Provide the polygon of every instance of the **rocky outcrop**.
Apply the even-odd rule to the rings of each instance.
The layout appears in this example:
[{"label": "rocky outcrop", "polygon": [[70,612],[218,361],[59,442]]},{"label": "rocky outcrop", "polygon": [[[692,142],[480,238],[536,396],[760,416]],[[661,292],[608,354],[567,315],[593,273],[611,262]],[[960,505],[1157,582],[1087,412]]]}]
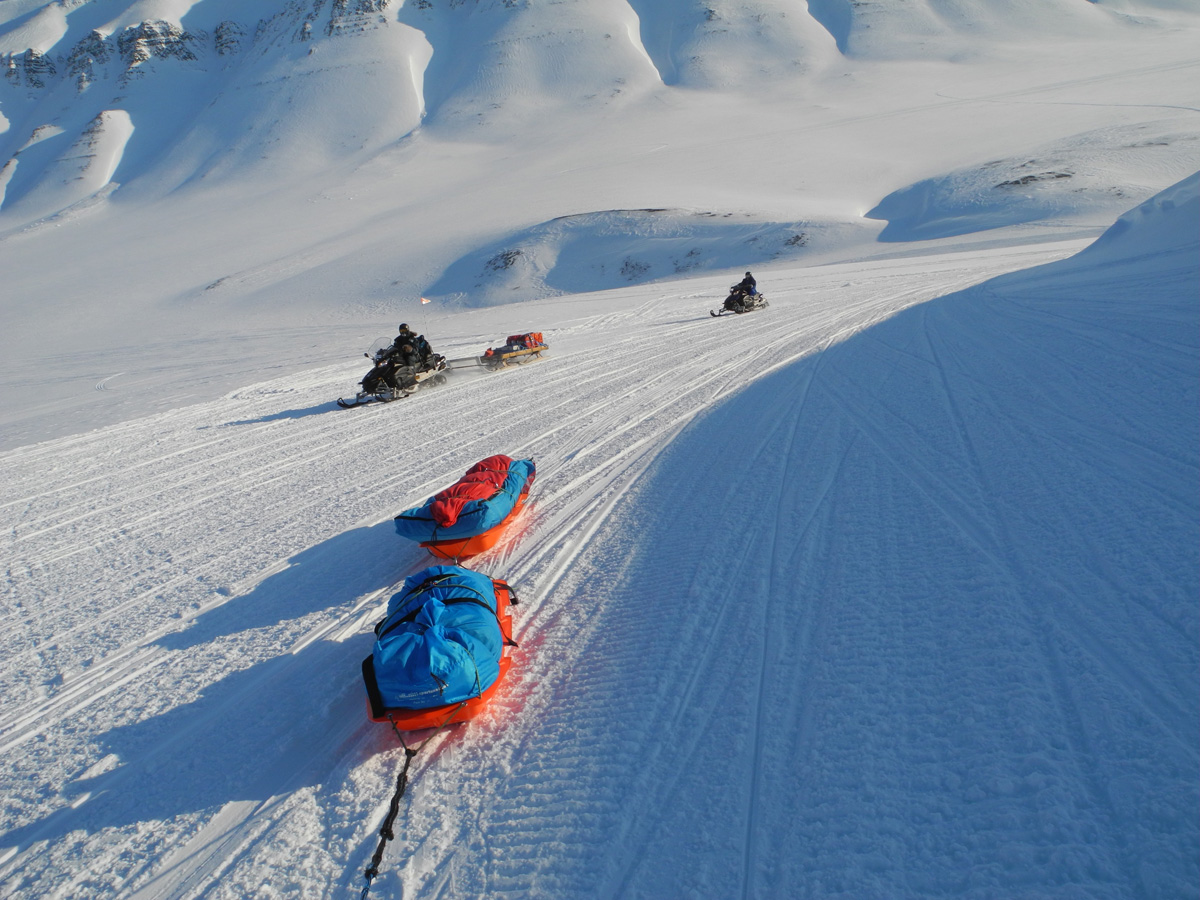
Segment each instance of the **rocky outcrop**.
[{"label": "rocky outcrop", "polygon": [[197,37],[185,31],[180,26],[160,20],[144,22],[124,29],[117,38],[118,53],[127,66],[121,80],[139,77],[143,74],[139,66],[152,59],[173,59],[192,62],[198,58],[192,47],[197,44]]},{"label": "rocky outcrop", "polygon": [[43,89],[53,85],[60,76],[72,79],[80,93],[108,77],[116,77],[121,85],[146,75],[145,64],[155,60],[197,62],[207,54],[228,58],[246,51],[253,42],[278,39],[307,41],[323,32],[328,37],[363,32],[387,25],[386,11],[396,0],[290,0],[271,17],[259,20],[252,29],[234,19],[220,22],[212,32],[186,30],[178,24],[162,20],[147,20],[107,36],[93,29],[64,55],[51,56],[34,49],[0,56],[0,65],[6,81],[16,88]]},{"label": "rocky outcrop", "polygon": [[214,48],[219,56],[228,56],[233,55],[240,51],[246,33],[244,27],[236,21],[227,20],[218,24],[214,32]]},{"label": "rocky outcrop", "polygon": [[332,16],[334,18],[382,12],[388,7],[390,0],[333,0]]},{"label": "rocky outcrop", "polygon": [[[141,65],[153,59],[171,59],[195,62],[207,36],[192,34],[167,21],[147,21],[125,29],[115,36],[106,36],[96,30],[91,31],[72,47],[68,55],[54,58],[32,49],[0,59],[6,79],[12,86],[39,89],[51,86],[61,73],[73,80],[80,93],[105,77],[105,69],[110,62],[119,59],[123,65],[119,76],[122,82],[142,76]],[[222,23],[228,26],[218,37],[217,53],[225,53],[237,48],[243,31],[236,23]]]},{"label": "rocky outcrop", "polygon": [[108,63],[113,54],[112,45],[100,32],[93,30],[74,47],[67,59],[67,72],[75,81],[78,90],[83,91],[98,78],[98,70]]},{"label": "rocky outcrop", "polygon": [[384,21],[381,14],[388,6],[391,0],[333,0],[330,18],[325,31],[329,36],[367,30],[376,26]]},{"label": "rocky outcrop", "polygon": [[57,68],[52,59],[33,49],[27,49],[24,53],[8,55],[5,67],[5,78],[13,85],[19,87],[44,88],[57,76]]},{"label": "rocky outcrop", "polygon": [[[9,221],[32,221],[118,189],[113,178],[132,139],[140,150],[126,161],[122,180],[138,177],[148,155],[159,161],[171,153],[209,174],[288,155],[302,143],[304,152],[340,154],[386,143],[418,126],[422,110],[420,76],[430,54],[429,45],[408,27],[387,31],[402,0],[277,0],[269,4],[181,4],[224,7],[209,16],[204,10],[177,20],[124,18],[103,26],[98,11],[87,26],[56,34],[51,27],[17,29],[0,24],[6,48],[30,47],[16,52],[0,52],[0,130],[0,191],[4,217]],[[296,83],[286,84],[291,74],[318,75],[332,68],[353,68],[359,65],[358,42],[368,46],[362,65],[371,68],[405,53],[414,60],[396,84],[363,109],[344,100],[355,93],[340,79],[309,78],[318,88],[309,94]],[[111,5],[93,0],[45,0],[49,24],[61,25],[61,15],[83,7]],[[259,85],[264,78],[263,114],[258,116],[228,83]],[[305,113],[296,110],[317,110],[330,121],[312,140],[304,136]],[[164,108],[178,91],[180,104],[205,103],[191,118]],[[160,118],[173,133],[199,135],[200,150],[183,140],[161,139]],[[176,9],[180,3],[125,3],[123,9]],[[306,38],[326,46],[295,47]],[[347,40],[371,32],[379,39]],[[28,123],[41,123],[31,135]],[[221,105],[228,92],[237,95]]]}]

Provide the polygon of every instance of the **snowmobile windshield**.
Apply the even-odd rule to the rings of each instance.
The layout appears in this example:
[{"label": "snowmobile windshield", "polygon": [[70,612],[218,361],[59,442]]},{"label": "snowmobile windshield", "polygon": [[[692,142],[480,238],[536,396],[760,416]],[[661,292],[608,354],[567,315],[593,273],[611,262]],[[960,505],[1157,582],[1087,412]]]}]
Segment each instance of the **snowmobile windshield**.
[{"label": "snowmobile windshield", "polygon": [[371,345],[368,354],[372,359],[378,360],[381,354],[391,348],[393,342],[391,338],[387,337],[379,337]]}]

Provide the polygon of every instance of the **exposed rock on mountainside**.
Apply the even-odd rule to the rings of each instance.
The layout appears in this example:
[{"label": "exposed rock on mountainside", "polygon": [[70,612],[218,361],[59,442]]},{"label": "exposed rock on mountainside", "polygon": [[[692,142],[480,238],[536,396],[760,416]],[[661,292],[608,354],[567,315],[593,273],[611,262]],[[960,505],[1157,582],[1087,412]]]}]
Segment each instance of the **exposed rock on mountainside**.
[{"label": "exposed rock on mountainside", "polygon": [[69,75],[75,79],[76,86],[81,92],[87,89],[98,77],[98,68],[107,64],[112,55],[112,46],[99,31],[93,30],[86,35],[72,50],[67,59],[67,70]]},{"label": "exposed rock on mountainside", "polygon": [[118,53],[127,66],[121,78],[125,80],[134,77],[141,77],[140,65],[154,58],[163,59],[173,58],[183,61],[194,61],[197,57],[191,46],[200,40],[174,24],[163,21],[150,21],[125,29],[117,39]]},{"label": "exposed rock on mountainside", "polygon": [[219,56],[233,55],[240,50],[245,36],[245,28],[238,22],[231,20],[227,20],[218,24],[214,32],[214,47]]},{"label": "exposed rock on mountainside", "polygon": [[4,60],[5,76],[9,83],[17,87],[45,88],[57,74],[57,70],[52,59],[31,48],[20,54],[11,54]]},{"label": "exposed rock on mountainside", "polygon": [[202,29],[186,29],[176,22],[155,19],[133,23],[108,34],[92,28],[65,51],[56,53],[34,47],[0,56],[9,85],[39,90],[51,87],[59,76],[73,78],[81,91],[103,77],[102,67],[117,57],[125,64],[122,73],[113,73],[117,78],[142,77],[135,69],[153,59],[170,59],[194,63],[210,50],[223,57],[248,50],[255,42],[271,43],[282,30],[293,42],[309,41],[315,33],[333,36],[366,32],[387,24],[385,13],[394,0],[292,0],[275,14],[253,21],[222,20],[209,31]]},{"label": "exposed rock on mountainside", "polygon": [[[170,179],[203,176],[283,157],[294,168],[385,144],[403,137],[419,124],[423,109],[421,75],[428,61],[428,45],[419,33],[389,21],[388,9],[396,0],[286,0],[260,19],[218,18],[231,8],[197,2],[177,19],[112,20],[99,25],[97,3],[52,3],[22,25],[0,55],[0,168],[5,174],[0,200],[9,223],[56,213],[50,198],[82,200],[77,190],[64,191],[54,179],[74,166],[74,141],[88,142],[88,125],[119,109],[139,134],[130,146],[139,161],[135,172],[127,163],[118,181],[136,180],[162,162],[171,170]],[[52,142],[33,141],[32,134],[48,125],[68,134]],[[370,99],[362,96],[361,85],[382,76],[390,83]],[[140,4],[127,11],[127,17],[152,9]],[[323,72],[337,72],[335,79],[320,78]],[[114,156],[114,172],[125,155]],[[300,134],[316,125],[318,134]],[[178,160],[166,160],[173,147]],[[79,98],[63,105],[72,92]]]},{"label": "exposed rock on mountainside", "polygon": [[331,35],[368,29],[387,22],[380,14],[388,7],[390,0],[333,0],[331,15],[325,32]]},{"label": "exposed rock on mountainside", "polygon": [[177,25],[164,21],[146,21],[124,29],[114,36],[106,36],[97,30],[91,30],[73,46],[66,55],[54,58],[31,48],[20,54],[10,54],[4,61],[6,78],[13,86],[40,89],[50,88],[61,72],[63,77],[72,78],[81,92],[103,77],[103,68],[114,58],[120,58],[125,65],[119,76],[122,82],[131,77],[141,77],[139,66],[152,59],[196,60],[199,46],[208,36],[189,33]]}]

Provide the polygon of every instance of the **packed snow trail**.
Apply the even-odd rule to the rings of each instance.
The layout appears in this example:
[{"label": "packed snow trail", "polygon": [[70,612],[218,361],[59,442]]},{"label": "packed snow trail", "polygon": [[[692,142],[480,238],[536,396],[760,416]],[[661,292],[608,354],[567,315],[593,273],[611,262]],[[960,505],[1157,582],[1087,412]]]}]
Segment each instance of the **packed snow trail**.
[{"label": "packed snow trail", "polygon": [[[8,627],[0,638],[5,814],[0,887],[7,896],[171,897],[322,896],[359,889],[402,753],[387,730],[367,723],[358,667],[391,587],[430,558],[392,533],[390,517],[456,479],[473,462],[496,451],[536,458],[540,472],[532,503],[507,541],[472,565],[510,580],[524,600],[516,611],[517,667],[492,713],[427,747],[414,772],[406,813],[374,892],[410,896],[713,894],[736,896],[823,894],[908,884],[912,893],[986,892],[1005,882],[996,860],[1032,853],[1031,879],[1052,887],[1094,871],[1118,894],[1138,882],[1132,859],[1157,850],[1170,885],[1188,883],[1177,853],[1186,836],[1178,778],[1195,709],[1184,679],[1197,629],[1178,605],[1193,569],[1178,553],[1178,473],[1195,467],[1194,448],[1141,453],[1157,467],[1142,504],[1176,506],[1155,534],[1170,571],[1148,559],[1143,576],[1174,585],[1170,598],[1150,586],[1126,609],[1127,570],[1106,560],[1105,622],[1082,622],[1073,592],[1107,545],[1071,544],[1080,564],[1052,588],[1072,601],[1054,606],[1027,594],[1033,570],[1020,507],[992,509],[1022,455],[1001,455],[996,473],[952,398],[981,396],[1010,411],[971,367],[993,345],[972,320],[920,311],[865,331],[905,307],[1068,251],[1059,248],[987,251],[770,274],[768,311],[714,322],[707,313],[727,282],[709,279],[523,305],[519,316],[547,334],[549,358],[505,373],[464,378],[383,407],[338,411],[332,401],[362,374],[361,362],[324,368],[148,418],[3,454]],[[1086,680],[1120,688],[1115,714],[1149,725],[1146,734],[1120,732],[1144,762],[1126,786],[1130,803],[1152,788],[1161,813],[1138,842],[1116,840],[1123,801],[1101,796],[1095,716],[1062,653]],[[511,310],[445,318],[434,348],[451,355],[478,348],[480,325]],[[1018,445],[1030,433],[1065,458],[1055,420],[1031,402],[1032,419],[993,418]],[[1046,514],[1081,512],[1046,486]],[[1116,627],[1138,628],[1139,653],[1122,651]],[[936,353],[956,382],[948,393],[930,354]],[[1110,513],[1100,493],[1082,513]],[[1109,426],[1088,438],[1131,440]],[[1072,629],[1066,651],[1051,636]]]},{"label": "packed snow trail", "polygon": [[1198,629],[1197,326],[1194,200],[1186,250],[1140,267],[1055,268],[1004,279],[913,309],[755,384],[681,433],[575,560],[564,588],[577,599],[527,658],[519,715],[510,710],[482,745],[460,745],[473,762],[428,771],[428,803],[412,806],[413,851],[404,896],[791,897],[1177,897],[1197,895]]}]

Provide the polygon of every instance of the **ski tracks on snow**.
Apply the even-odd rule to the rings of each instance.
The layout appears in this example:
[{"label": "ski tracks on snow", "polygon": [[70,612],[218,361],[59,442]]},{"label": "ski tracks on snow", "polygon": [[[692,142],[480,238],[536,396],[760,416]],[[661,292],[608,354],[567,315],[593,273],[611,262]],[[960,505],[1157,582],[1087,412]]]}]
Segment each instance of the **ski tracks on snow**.
[{"label": "ski tracks on snow", "polygon": [[[967,258],[941,267],[902,262],[860,267],[851,286],[840,272],[814,270],[773,291],[769,310],[715,322],[706,312],[712,300],[659,293],[630,307],[545,328],[552,355],[535,365],[450,384],[386,406],[339,412],[331,404],[361,366],[333,367],[235,392],[223,399],[4,454],[5,486],[0,505],[7,557],[0,749],[11,763],[4,788],[11,801],[0,885],[10,896],[76,892],[119,897],[247,896],[261,884],[312,895],[356,882],[398,759],[393,738],[364,722],[357,666],[392,585],[430,559],[390,534],[390,516],[452,481],[476,459],[497,452],[534,456],[540,470],[532,501],[509,538],[475,565],[512,581],[524,601],[517,609],[518,667],[494,714],[423,753],[410,796],[406,836],[388,858],[409,889],[483,896],[531,870],[567,880],[592,878],[586,846],[565,849],[558,862],[547,861],[537,834],[510,827],[526,815],[515,806],[572,789],[555,778],[551,752],[593,752],[605,739],[609,713],[562,692],[574,677],[610,699],[626,689],[596,645],[618,654],[605,601],[591,594],[584,573],[619,574],[634,545],[615,514],[679,431],[724,396],[904,307],[980,277],[995,260]],[[705,676],[679,656],[666,669],[684,685],[657,698],[641,732],[644,750],[656,714],[699,755],[705,742],[688,709]],[[742,897],[755,895],[758,822],[756,763],[767,749],[738,750],[744,776]],[[756,572],[766,618],[788,560],[774,543],[764,571],[758,544],[745,543],[737,572]],[[749,665],[758,672],[754,735],[771,714],[773,630],[762,627]],[[661,785],[616,764],[599,776],[615,794],[628,777],[668,801],[676,776],[650,764]],[[320,862],[290,868],[288,846],[317,841],[328,848]],[[625,821],[579,794],[572,815]],[[820,613],[806,609],[802,634],[816,641]],[[736,608],[726,604],[700,627],[716,629]],[[827,514],[821,499],[809,512],[805,534]],[[715,574],[730,562],[716,551],[703,569]],[[609,872],[608,883],[618,895],[623,876]]]}]

